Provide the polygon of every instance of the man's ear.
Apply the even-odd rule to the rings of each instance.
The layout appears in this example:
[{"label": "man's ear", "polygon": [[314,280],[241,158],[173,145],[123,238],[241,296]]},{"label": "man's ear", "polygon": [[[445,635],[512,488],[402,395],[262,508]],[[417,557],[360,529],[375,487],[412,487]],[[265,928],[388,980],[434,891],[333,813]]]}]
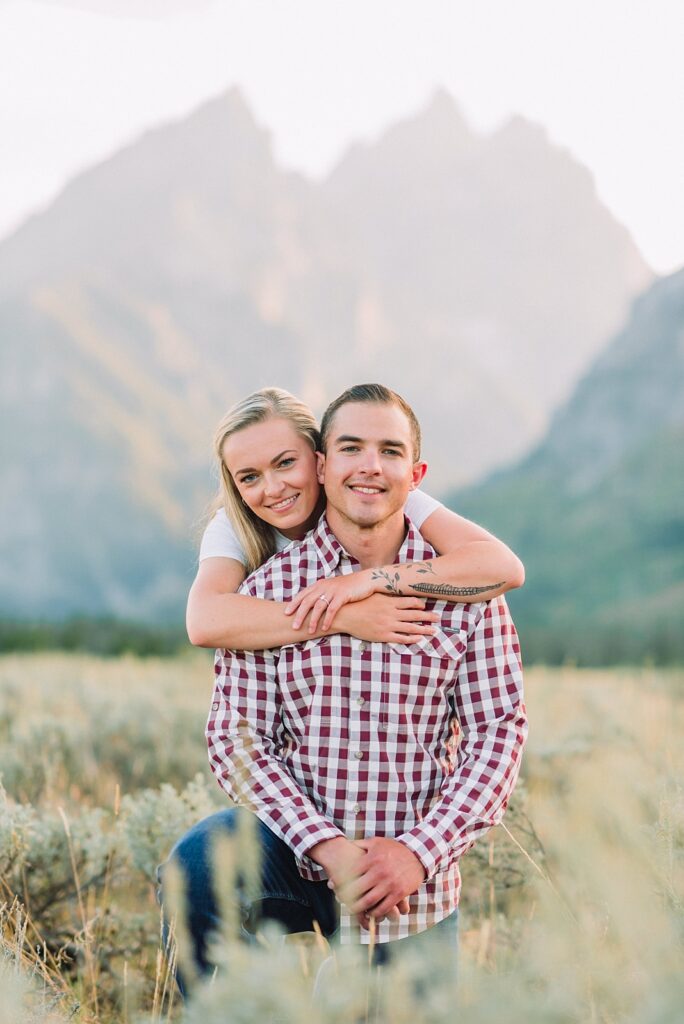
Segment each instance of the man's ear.
[{"label": "man's ear", "polygon": [[325,455],[321,452],[316,452],[317,472],[317,478],[319,482],[322,486],[324,482],[325,464]]},{"label": "man's ear", "polygon": [[413,464],[411,490],[415,489],[420,486],[420,484],[424,478],[428,467],[426,462],[417,462]]}]

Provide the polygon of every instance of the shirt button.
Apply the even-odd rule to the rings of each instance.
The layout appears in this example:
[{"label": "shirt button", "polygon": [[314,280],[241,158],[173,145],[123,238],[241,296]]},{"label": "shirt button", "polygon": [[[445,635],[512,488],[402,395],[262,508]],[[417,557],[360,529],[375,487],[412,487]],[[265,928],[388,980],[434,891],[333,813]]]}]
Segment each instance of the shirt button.
[{"label": "shirt button", "polygon": [[363,706],[365,703],[365,699],[364,697],[361,697],[357,698],[357,703],[359,706]]},{"label": "shirt button", "polygon": [[365,641],[361,641],[359,645],[359,649],[361,652],[365,652],[367,648],[367,644]]},{"label": "shirt button", "polygon": [[362,751],[356,751],[354,755],[356,759],[360,760],[363,759],[364,755]]},{"label": "shirt button", "polygon": [[216,711],[219,709],[219,703],[214,703],[212,704],[212,708],[215,712]]},{"label": "shirt button", "polygon": [[361,805],[357,803],[357,804],[354,805],[353,810],[355,814],[359,814],[361,811]]}]

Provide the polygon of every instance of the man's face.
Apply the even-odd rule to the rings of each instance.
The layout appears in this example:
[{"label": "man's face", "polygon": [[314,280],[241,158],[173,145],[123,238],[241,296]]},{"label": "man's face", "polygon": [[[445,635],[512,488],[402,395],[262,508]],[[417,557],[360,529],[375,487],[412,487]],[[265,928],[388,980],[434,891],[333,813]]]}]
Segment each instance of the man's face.
[{"label": "man's face", "polygon": [[346,403],[335,412],[328,436],[326,456],[319,455],[319,481],[324,485],[328,507],[355,525],[363,527],[375,526],[403,509],[409,492],[421,482],[427,468],[425,462],[414,463],[410,424],[404,412],[396,405],[372,402]]}]

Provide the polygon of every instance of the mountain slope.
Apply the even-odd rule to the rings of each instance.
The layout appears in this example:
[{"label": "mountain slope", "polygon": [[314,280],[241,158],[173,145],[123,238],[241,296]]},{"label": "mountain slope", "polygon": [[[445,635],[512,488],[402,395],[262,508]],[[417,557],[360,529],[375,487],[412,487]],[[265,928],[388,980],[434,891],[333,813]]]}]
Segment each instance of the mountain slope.
[{"label": "mountain slope", "polygon": [[[275,382],[299,394],[318,411],[352,381],[380,379],[408,395],[424,424],[432,491],[475,477],[530,447],[555,405],[650,273],[627,234],[597,200],[589,174],[549,142],[541,130],[519,119],[488,138],[475,134],[445,93],[369,146],[353,148],[326,181],[315,183],[277,167],[266,131],[256,124],[243,97],[234,89],[179,122],[157,129],[71,182],[54,204],[0,245],[0,423],[3,433],[0,614],[60,616],[75,611],[149,617],[179,616],[193,565],[193,526],[213,489],[209,471],[212,428],[227,406],[253,389]],[[466,443],[475,422],[479,443]]]},{"label": "mountain slope", "polygon": [[684,271],[658,282],[635,303],[631,319],[581,382],[567,405],[557,414],[546,439],[525,461],[453,500],[461,512],[476,516],[507,538],[526,562],[528,583],[511,601],[531,654],[556,659],[564,657],[590,662],[649,657],[662,660],[684,657],[681,623],[684,619]]}]

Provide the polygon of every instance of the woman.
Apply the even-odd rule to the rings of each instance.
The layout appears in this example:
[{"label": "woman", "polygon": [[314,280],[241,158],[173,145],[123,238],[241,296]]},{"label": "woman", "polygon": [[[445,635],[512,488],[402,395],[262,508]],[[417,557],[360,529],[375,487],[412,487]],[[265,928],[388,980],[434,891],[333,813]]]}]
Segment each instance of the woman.
[{"label": "woman", "polygon": [[[302,593],[288,606],[235,593],[247,574],[293,540],[301,539],[316,523],[325,503],[317,475],[318,427],[310,408],[284,390],[266,387],[233,406],[220,423],[214,440],[220,473],[220,489],[215,512],[203,535],[198,573],[190,592],[187,613],[188,636],[195,646],[256,650],[342,631],[366,641],[415,643],[431,632],[435,614],[424,610],[425,602],[407,592],[405,596],[388,595],[385,573],[392,569],[388,566],[324,580]],[[452,601],[487,600],[524,583],[522,562],[501,542],[476,525],[450,511],[422,491],[411,491],[405,512],[440,556],[424,565],[454,589]]]}]

